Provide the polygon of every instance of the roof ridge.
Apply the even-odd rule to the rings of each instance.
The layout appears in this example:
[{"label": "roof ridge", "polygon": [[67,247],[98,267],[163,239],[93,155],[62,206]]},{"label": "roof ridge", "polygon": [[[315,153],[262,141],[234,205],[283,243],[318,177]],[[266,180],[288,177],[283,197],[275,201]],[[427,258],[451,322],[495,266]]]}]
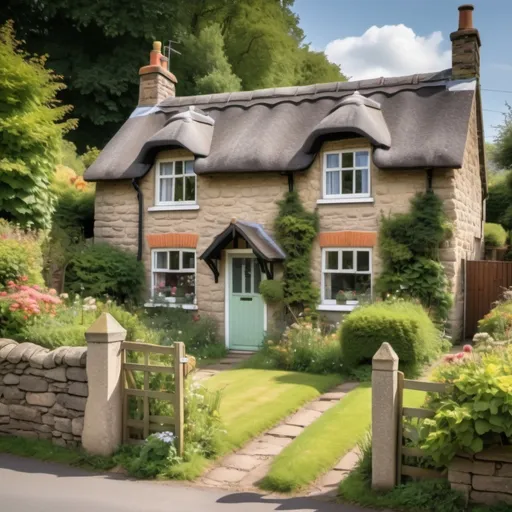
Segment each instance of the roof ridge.
[{"label": "roof ridge", "polygon": [[168,101],[182,105],[196,102],[198,97],[208,97],[207,104],[216,103],[227,103],[253,100],[263,98],[281,98],[287,96],[295,97],[308,95],[313,96],[331,92],[337,92],[392,87],[412,85],[417,85],[422,82],[442,81],[451,79],[451,68],[439,71],[427,73],[406,75],[395,77],[381,77],[362,80],[321,83],[299,86],[289,86],[258,89],[247,91],[235,91],[203,95],[178,96],[165,99],[162,104]]}]

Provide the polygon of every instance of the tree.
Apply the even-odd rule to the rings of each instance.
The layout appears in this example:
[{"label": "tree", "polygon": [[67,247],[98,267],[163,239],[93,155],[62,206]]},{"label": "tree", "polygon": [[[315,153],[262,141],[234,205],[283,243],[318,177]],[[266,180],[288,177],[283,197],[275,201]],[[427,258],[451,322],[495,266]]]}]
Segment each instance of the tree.
[{"label": "tree", "polygon": [[0,217],[16,222],[25,227],[50,228],[53,206],[53,198],[50,189],[50,182],[55,169],[55,165],[60,157],[62,135],[74,125],[72,120],[62,121],[71,108],[64,106],[58,106],[55,97],[64,86],[53,72],[45,67],[45,57],[32,57],[21,49],[19,44],[15,39],[12,24],[8,23],[0,28],[0,123]]},{"label": "tree", "polygon": [[140,0],[133,2],[109,0],[4,0],[0,20],[13,19],[19,36],[25,40],[29,51],[49,55],[48,65],[63,77],[68,88],[59,92],[59,99],[75,107],[74,113],[80,120],[79,128],[69,136],[81,152],[88,146],[102,147],[130,114],[137,102],[139,81],[138,69],[147,62],[152,41],[156,39],[165,41],[170,38],[179,40],[181,55],[172,55],[170,68],[178,78],[177,95],[200,94],[333,81],[345,79],[338,67],[329,63],[323,53],[311,51],[303,42],[304,36],[297,16],[292,10],[294,0],[175,0],[163,2],[159,0]]},{"label": "tree", "polygon": [[502,124],[498,126],[497,134],[495,140],[495,147],[492,156],[494,161],[499,168],[504,169],[512,169],[512,107],[507,103],[506,105],[507,111],[504,115],[504,119]]}]

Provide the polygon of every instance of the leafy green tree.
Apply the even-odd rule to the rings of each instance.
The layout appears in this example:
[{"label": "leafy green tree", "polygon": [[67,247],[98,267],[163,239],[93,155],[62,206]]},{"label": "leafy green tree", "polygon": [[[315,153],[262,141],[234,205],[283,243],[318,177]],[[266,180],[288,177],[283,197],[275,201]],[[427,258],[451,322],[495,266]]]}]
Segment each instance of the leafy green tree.
[{"label": "leafy green tree", "polygon": [[64,87],[52,71],[45,67],[45,57],[32,57],[21,49],[19,44],[15,39],[12,24],[8,23],[0,29],[0,216],[25,227],[50,228],[53,206],[53,198],[50,188],[50,182],[60,155],[62,135],[74,125],[73,121],[63,121],[64,116],[70,111],[69,107],[56,105],[56,94]]},{"label": "leafy green tree", "polygon": [[337,65],[330,64],[321,52],[313,52],[303,43],[304,37],[297,15],[292,11],[294,0],[175,0],[164,2],[160,0],[141,0],[126,3],[119,0],[4,0],[0,20],[13,19],[19,36],[26,40],[28,51],[49,54],[49,66],[65,79],[68,88],[60,92],[59,99],[75,107],[74,113],[80,120],[80,129],[69,135],[81,152],[88,146],[102,147],[130,114],[137,102],[139,81],[138,69],[147,62],[151,42],[156,39],[166,41],[170,38],[180,41],[181,56],[172,54],[170,68],[178,78],[177,95],[198,94],[345,80]]},{"label": "leafy green tree", "polygon": [[507,103],[506,105],[507,111],[504,115],[504,119],[502,124],[498,126],[498,131],[495,140],[495,144],[494,151],[492,155],[493,160],[500,169],[512,169],[512,107]]}]

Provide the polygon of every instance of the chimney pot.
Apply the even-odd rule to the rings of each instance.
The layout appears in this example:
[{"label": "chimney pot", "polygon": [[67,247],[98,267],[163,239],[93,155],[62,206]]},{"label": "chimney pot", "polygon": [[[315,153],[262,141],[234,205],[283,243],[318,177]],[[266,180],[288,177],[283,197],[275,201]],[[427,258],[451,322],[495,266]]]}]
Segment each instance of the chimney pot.
[{"label": "chimney pot", "polygon": [[465,4],[458,7],[459,13],[459,23],[458,30],[473,29],[473,14],[474,6],[471,4]]}]

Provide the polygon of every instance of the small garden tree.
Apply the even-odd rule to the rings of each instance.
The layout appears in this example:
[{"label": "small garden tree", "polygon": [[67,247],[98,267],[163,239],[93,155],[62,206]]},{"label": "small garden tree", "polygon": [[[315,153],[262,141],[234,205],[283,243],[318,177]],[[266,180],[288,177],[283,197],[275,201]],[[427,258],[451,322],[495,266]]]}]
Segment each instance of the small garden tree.
[{"label": "small garden tree", "polygon": [[38,228],[49,228],[53,209],[53,200],[50,188],[50,183],[59,155],[62,135],[74,126],[74,120],[63,120],[70,107],[56,105],[56,93],[64,87],[53,72],[45,67],[45,57],[30,56],[21,49],[19,43],[15,39],[12,23],[8,23],[0,29],[0,131],[3,135],[0,139],[0,216],[24,226]]}]

